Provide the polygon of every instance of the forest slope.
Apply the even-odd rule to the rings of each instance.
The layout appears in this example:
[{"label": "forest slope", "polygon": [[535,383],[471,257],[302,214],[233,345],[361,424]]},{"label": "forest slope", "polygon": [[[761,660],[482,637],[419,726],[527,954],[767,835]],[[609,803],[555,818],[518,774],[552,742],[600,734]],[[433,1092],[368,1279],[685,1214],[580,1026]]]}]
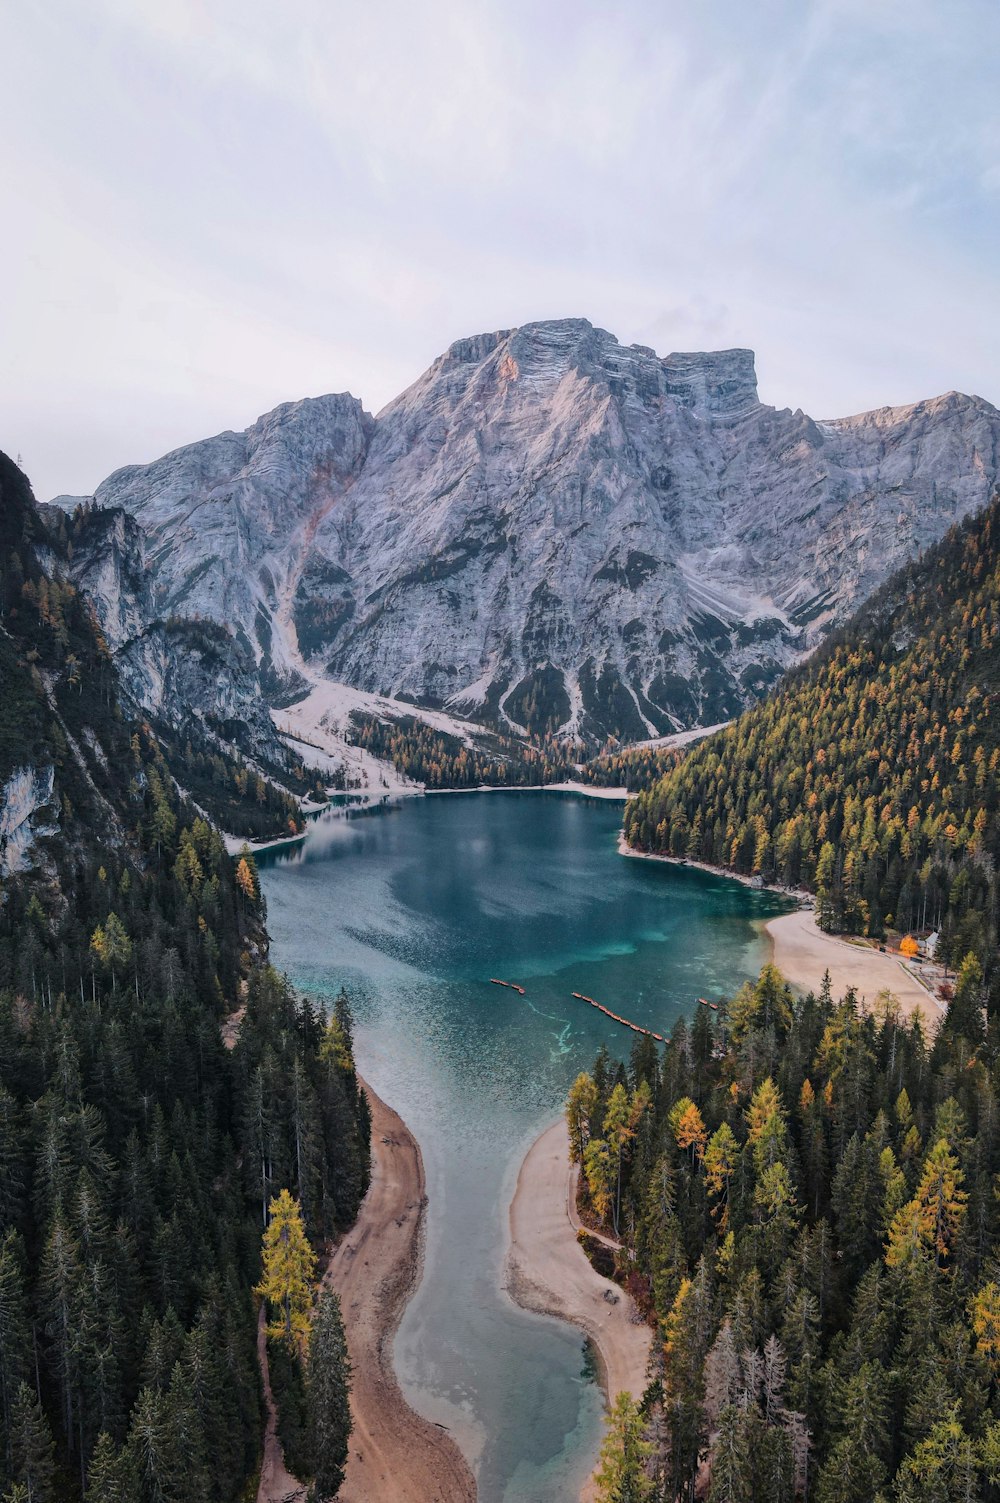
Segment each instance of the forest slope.
[{"label": "forest slope", "polygon": [[[285,1187],[296,1197],[316,1241],[353,1220],[368,1180],[368,1120],[342,1015],[326,1027],[267,965],[263,904],[252,860],[231,860],[220,835],[179,792],[154,732],[122,696],[115,664],[85,597],[65,578],[61,536],[44,528],[22,472],[0,454],[0,1138],[0,1497],[42,1503],[119,1499],[127,1503],[236,1503],[255,1469],[262,1430],[253,1297],[268,1199]],[[245,1013],[236,1047],[225,1049],[219,1024],[245,999]]]}]

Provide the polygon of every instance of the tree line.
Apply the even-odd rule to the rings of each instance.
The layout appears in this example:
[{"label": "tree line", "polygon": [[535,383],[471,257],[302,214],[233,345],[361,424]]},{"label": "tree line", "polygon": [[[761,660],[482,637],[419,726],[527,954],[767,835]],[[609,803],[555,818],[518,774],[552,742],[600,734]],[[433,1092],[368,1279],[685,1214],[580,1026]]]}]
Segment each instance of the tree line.
[{"label": "tree line", "polygon": [[511,787],[549,783],[576,776],[573,758],[581,749],[548,736],[528,742],[492,732],[485,746],[468,746],[460,737],[439,731],[413,716],[389,723],[372,716],[352,715],[351,741],[397,769],[402,774],[431,788],[473,788],[482,785]]}]

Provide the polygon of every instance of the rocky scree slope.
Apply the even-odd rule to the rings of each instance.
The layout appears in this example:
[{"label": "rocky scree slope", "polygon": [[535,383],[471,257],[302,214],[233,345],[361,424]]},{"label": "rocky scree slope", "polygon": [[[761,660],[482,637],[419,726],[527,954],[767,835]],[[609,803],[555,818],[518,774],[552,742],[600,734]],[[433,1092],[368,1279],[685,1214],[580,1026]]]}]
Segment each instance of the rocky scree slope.
[{"label": "rocky scree slope", "polygon": [[208,618],[227,627],[252,658],[265,696],[287,702],[322,677],[509,728],[636,740],[728,718],[756,699],[899,566],[987,501],[1000,471],[1000,414],[988,401],[953,393],[915,404],[825,422],[760,403],[750,350],[658,356],[649,348],[624,345],[584,320],[563,320],[461,340],[373,420],[350,395],[329,396],[279,407],[242,434],[227,433],[111,475],[95,492],[98,507],[121,507],[140,523],[158,613]]}]

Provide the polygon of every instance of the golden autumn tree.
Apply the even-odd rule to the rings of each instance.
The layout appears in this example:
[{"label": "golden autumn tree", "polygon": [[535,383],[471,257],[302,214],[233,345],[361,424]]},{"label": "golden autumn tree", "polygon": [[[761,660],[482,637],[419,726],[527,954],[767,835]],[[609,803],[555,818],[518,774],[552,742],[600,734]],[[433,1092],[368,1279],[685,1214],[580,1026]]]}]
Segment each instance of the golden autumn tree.
[{"label": "golden autumn tree", "polygon": [[688,1097],[682,1097],[674,1105],[669,1114],[668,1123],[679,1148],[690,1151],[692,1163],[703,1154],[707,1140],[707,1130],[700,1111],[695,1103]]},{"label": "golden autumn tree", "polygon": [[974,1295],[970,1304],[972,1326],[976,1339],[977,1350],[983,1355],[989,1364],[994,1376],[1000,1375],[1000,1286],[992,1280]]},{"label": "golden autumn tree", "polygon": [[656,1490],[644,1467],[655,1449],[644,1437],[645,1420],[639,1405],[624,1390],[617,1395],[606,1420],[607,1429],[600,1453],[599,1464],[595,1477],[599,1503],[644,1503],[654,1497]]},{"label": "golden autumn tree", "polygon": [[305,1232],[300,1206],[286,1188],[270,1201],[268,1226],[264,1232],[262,1250],[263,1276],[255,1291],[271,1306],[273,1317],[268,1326],[268,1335],[293,1349],[308,1336],[316,1258]]},{"label": "golden autumn tree", "polygon": [[709,1195],[715,1202],[712,1212],[720,1232],[725,1232],[728,1224],[728,1208],[729,1186],[739,1158],[739,1144],[728,1123],[724,1121],[708,1141],[704,1157],[706,1185]]},{"label": "golden autumn tree", "polygon": [[615,1168],[611,1150],[606,1140],[592,1138],[586,1145],[583,1163],[589,1193],[599,1220],[606,1221],[612,1204],[612,1193],[614,1184]]},{"label": "golden autumn tree", "polygon": [[253,856],[248,845],[244,844],[236,868],[236,880],[237,886],[245,901],[252,906],[256,906],[259,900],[259,881]]},{"label": "golden autumn tree", "polygon": [[616,1191],[614,1205],[614,1227],[617,1236],[619,1227],[623,1157],[626,1146],[634,1136],[632,1105],[628,1092],[624,1084],[618,1083],[612,1092],[604,1115],[603,1132],[615,1165]]},{"label": "golden autumn tree", "polygon": [[946,1137],[937,1140],[928,1151],[915,1196],[898,1211],[891,1224],[886,1252],[886,1264],[891,1267],[899,1266],[912,1258],[933,1257],[936,1266],[941,1267],[955,1249],[968,1197],[963,1188],[964,1175]]}]

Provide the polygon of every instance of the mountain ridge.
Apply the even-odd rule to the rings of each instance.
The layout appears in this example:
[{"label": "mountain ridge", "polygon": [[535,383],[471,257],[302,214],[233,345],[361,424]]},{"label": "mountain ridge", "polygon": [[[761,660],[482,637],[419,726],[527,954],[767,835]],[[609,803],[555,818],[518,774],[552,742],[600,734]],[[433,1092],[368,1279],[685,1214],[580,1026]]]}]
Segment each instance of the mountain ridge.
[{"label": "mountain ridge", "polygon": [[326,678],[427,708],[446,709],[513,731],[634,740],[729,718],[754,700],[897,567],[985,503],[1000,473],[1000,412],[984,399],[950,392],[909,405],[824,421],[760,402],[751,350],[656,354],[578,319],[547,321],[458,340],[373,418],[349,393],[282,404],[239,435],[225,433],[114,473],[94,492],[97,505],[122,505],[142,525],[148,567],[160,609],[206,616],[224,625],[255,659],[262,692],[272,703],[286,702]]}]

